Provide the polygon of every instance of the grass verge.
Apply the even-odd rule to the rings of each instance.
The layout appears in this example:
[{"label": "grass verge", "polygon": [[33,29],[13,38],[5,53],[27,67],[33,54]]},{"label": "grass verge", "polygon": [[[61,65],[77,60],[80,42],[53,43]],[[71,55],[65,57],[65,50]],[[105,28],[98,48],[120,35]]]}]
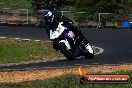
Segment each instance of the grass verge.
[{"label": "grass verge", "polygon": [[0,0],[0,9],[5,8],[19,9],[32,9],[32,7],[29,1],[31,0]]},{"label": "grass verge", "polygon": [[6,63],[15,63],[27,61],[43,60],[47,59],[58,58],[63,56],[62,54],[52,49],[52,47],[51,43],[43,42],[28,41],[16,40],[11,40],[5,39],[7,40],[0,40],[0,64],[3,63],[1,64]]},{"label": "grass verge", "polygon": [[[83,85],[79,84],[78,85],[77,79],[77,75],[73,75],[69,74],[68,75],[64,75],[60,77],[52,78],[53,79],[40,80],[25,82],[14,84],[10,84],[12,83],[6,84],[2,83],[0,84],[0,88],[132,88],[132,82],[131,82],[124,84],[81,84]],[[132,71],[117,71],[119,72],[109,73],[106,74],[116,74],[118,73],[119,74],[130,74],[131,77],[132,75]]]}]

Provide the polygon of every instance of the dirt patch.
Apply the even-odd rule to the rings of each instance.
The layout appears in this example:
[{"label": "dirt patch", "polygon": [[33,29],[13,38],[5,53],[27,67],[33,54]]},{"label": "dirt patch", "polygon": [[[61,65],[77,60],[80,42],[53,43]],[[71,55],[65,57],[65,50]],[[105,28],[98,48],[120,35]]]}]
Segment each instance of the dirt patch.
[{"label": "dirt patch", "polygon": [[[0,82],[5,83],[17,83],[27,81],[39,80],[43,80],[48,78],[52,78],[60,76],[67,74],[79,74],[78,69],[79,68],[64,68],[62,69],[57,69],[43,70],[39,70],[25,71],[21,71],[5,72],[0,72]],[[103,66],[104,65],[98,66],[86,66],[83,68],[87,70],[85,71],[89,74],[98,73],[105,73],[119,71],[123,71],[132,70],[132,64],[128,64],[130,65],[119,65]]]}]

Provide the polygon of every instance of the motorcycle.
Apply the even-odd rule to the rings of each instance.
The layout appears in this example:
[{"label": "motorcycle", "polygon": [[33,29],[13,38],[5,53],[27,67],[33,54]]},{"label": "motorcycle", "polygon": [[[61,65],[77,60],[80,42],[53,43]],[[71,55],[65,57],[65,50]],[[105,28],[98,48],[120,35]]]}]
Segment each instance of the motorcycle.
[{"label": "motorcycle", "polygon": [[[76,57],[85,56],[85,58],[91,58],[91,60],[94,56],[94,51],[88,40],[82,35],[80,36],[74,33],[70,27],[66,26],[63,25],[63,22],[59,22],[59,24],[56,30],[54,31],[50,30],[50,39],[56,42],[57,42],[58,51],[59,49],[61,53],[64,54],[65,57],[69,60],[74,60]],[[77,30],[81,32],[82,31],[78,28]]]},{"label": "motorcycle", "polygon": [[[56,30],[54,31],[50,30],[50,38],[55,44],[52,45],[56,47],[56,50],[60,50],[61,53],[64,54],[65,57],[69,60],[73,60],[77,57],[84,56],[87,58],[93,58],[94,56],[94,51],[88,40],[82,35],[84,34],[79,35],[73,31],[73,28],[74,26],[70,23],[70,22],[66,24],[64,26],[64,22],[62,20],[62,22],[60,21]],[[42,4],[43,5],[40,7],[45,7],[42,9],[50,10],[48,14],[48,12],[44,15],[46,16],[50,16],[52,15],[52,11],[58,11],[59,7],[61,7],[64,0],[41,0]],[[41,4],[40,4],[34,0],[31,1],[33,1],[32,4],[34,7],[36,11],[37,8],[36,7],[41,5]],[[75,29],[81,33],[81,30],[78,28]],[[73,27],[72,27],[68,26],[69,24],[69,23],[73,26]],[[54,16],[53,16],[51,20],[53,20]],[[37,6],[34,6],[35,5]]]}]

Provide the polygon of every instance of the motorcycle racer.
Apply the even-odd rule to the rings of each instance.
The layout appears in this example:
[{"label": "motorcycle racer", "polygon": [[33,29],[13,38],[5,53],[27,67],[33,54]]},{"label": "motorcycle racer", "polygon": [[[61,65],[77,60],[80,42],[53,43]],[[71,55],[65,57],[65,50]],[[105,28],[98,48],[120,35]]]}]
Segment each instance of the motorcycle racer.
[{"label": "motorcycle racer", "polygon": [[[72,31],[76,34],[80,36],[82,36],[81,38],[83,39],[83,35],[82,34],[80,30],[77,29],[79,28],[75,26],[74,27],[72,23],[73,23],[71,20],[65,17],[60,15],[56,12],[54,12],[54,13],[48,10],[44,11],[44,12],[43,16],[45,21],[46,26],[46,30],[49,38],[51,39],[50,34],[51,29],[52,31],[56,31],[57,27],[58,29],[59,22],[63,22],[62,26],[63,24],[64,28],[66,26],[72,29]],[[53,48],[56,50],[58,50],[56,46],[57,42],[56,44],[56,41],[53,41]]]},{"label": "motorcycle racer", "polygon": [[[65,0],[39,0],[43,3],[41,4],[36,2],[39,6],[40,4],[42,8],[36,11],[39,12],[44,11],[43,14],[41,14],[42,19],[45,23],[47,33],[50,40],[52,40],[53,46],[53,47],[55,50],[59,50],[67,59],[71,61],[75,59],[77,58],[75,57],[85,56],[85,58],[93,58],[94,56],[94,51],[92,47],[87,39],[88,38],[85,38],[81,32],[81,30],[76,26],[74,26],[72,20],[71,20],[64,16],[60,14],[59,13],[60,9],[59,9],[64,3],[63,4],[60,2]],[[35,8],[37,7],[34,7],[35,11],[36,10]],[[35,1],[37,0],[32,0]]]}]

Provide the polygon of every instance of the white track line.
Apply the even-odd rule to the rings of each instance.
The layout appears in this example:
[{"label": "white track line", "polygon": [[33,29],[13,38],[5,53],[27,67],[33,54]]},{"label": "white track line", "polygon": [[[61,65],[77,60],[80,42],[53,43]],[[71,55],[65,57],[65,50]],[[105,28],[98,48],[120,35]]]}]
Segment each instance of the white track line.
[{"label": "white track line", "polygon": [[20,38],[9,38],[11,39],[20,40]]},{"label": "white track line", "polygon": [[39,42],[42,40],[35,40],[33,41]]},{"label": "white track line", "polygon": [[20,39],[26,41],[31,41],[31,39]]},{"label": "white track line", "polygon": [[4,39],[8,37],[0,37],[0,39]]},{"label": "white track line", "polygon": [[51,43],[53,41],[46,41],[47,43]]}]

